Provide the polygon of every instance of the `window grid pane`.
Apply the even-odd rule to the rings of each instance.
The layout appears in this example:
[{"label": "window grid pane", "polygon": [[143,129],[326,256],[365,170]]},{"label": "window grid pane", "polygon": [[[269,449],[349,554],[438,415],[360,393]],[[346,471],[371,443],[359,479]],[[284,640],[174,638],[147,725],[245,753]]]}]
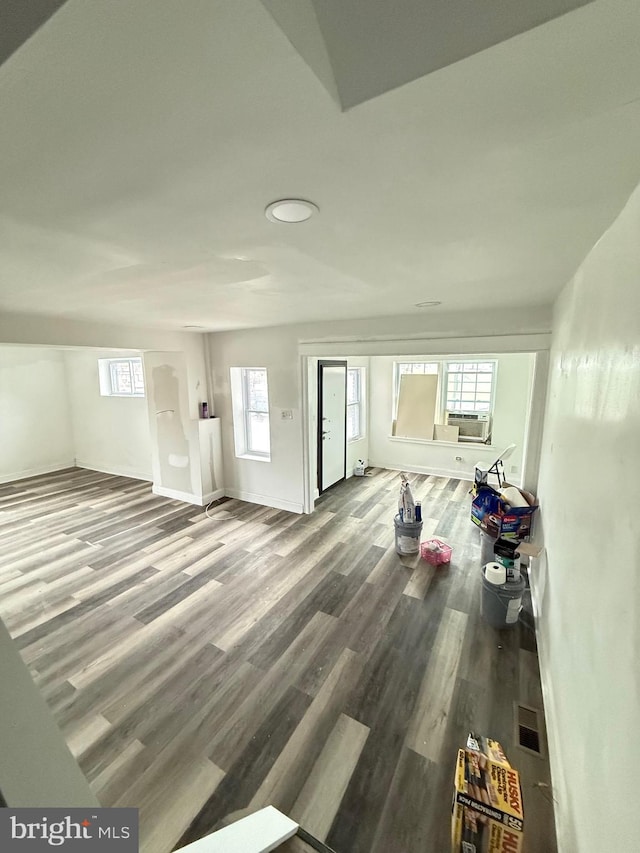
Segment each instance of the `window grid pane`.
[{"label": "window grid pane", "polygon": [[447,411],[488,413],[491,409],[491,403],[494,374],[494,365],[490,362],[478,362],[452,363],[448,364],[447,379]]},{"label": "window grid pane", "polygon": [[359,367],[354,369],[349,369],[347,373],[347,404],[360,403],[360,387],[361,383],[360,378],[360,371]]},{"label": "window grid pane", "polygon": [[265,368],[247,368],[242,370],[242,378],[244,401],[245,439],[245,452],[266,456],[270,455],[270,434],[267,371]]},{"label": "window grid pane", "polygon": [[112,366],[111,370],[113,390],[117,393],[128,394],[132,394],[132,386],[130,366],[128,362],[115,362]]},{"label": "window grid pane", "polygon": [[250,452],[268,454],[270,450],[269,419],[266,413],[252,411],[247,413],[247,450]]},{"label": "window grid pane", "polygon": [[248,369],[244,371],[246,400],[246,407],[248,411],[268,413],[268,402],[267,379],[266,369]]},{"label": "window grid pane", "polygon": [[[446,410],[454,412],[487,413],[491,411],[495,374],[495,362],[443,362],[446,372]],[[394,416],[397,411],[397,405],[400,377],[405,374],[439,374],[441,363],[411,362],[403,362],[396,365],[395,401]]]},{"label": "window grid pane", "polygon": [[353,440],[361,436],[360,428],[360,404],[357,403],[347,405],[347,440]]},{"label": "window grid pane", "polygon": [[408,363],[398,363],[398,372],[400,375],[405,374],[422,374],[437,375],[439,371],[439,365],[436,363],[425,363],[412,362]]},{"label": "window grid pane", "polygon": [[110,394],[118,396],[144,396],[144,380],[142,358],[134,358],[132,359],[116,359],[108,360]]},{"label": "window grid pane", "polygon": [[[395,392],[393,414],[393,418],[397,417],[397,411],[400,381],[401,376],[407,374],[423,374],[440,376],[440,363],[412,362],[396,363]],[[440,387],[440,382],[438,382],[438,391]]]},{"label": "window grid pane", "polygon": [[141,360],[132,360],[131,363],[134,394],[144,394],[144,385],[143,366]]}]

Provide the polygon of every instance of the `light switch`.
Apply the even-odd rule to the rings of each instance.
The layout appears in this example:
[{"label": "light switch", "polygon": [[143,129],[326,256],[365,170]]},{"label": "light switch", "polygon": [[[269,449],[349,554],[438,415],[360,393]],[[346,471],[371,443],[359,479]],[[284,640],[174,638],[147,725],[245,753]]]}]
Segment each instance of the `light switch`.
[{"label": "light switch", "polygon": [[293,411],[291,410],[281,410],[281,419],[286,420],[292,420],[293,418]]}]

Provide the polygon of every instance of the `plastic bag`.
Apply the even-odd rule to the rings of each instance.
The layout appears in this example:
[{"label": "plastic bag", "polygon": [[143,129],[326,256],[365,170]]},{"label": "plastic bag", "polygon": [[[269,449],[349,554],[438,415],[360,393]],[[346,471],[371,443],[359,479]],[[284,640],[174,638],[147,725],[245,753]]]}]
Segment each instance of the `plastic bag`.
[{"label": "plastic bag", "polygon": [[413,523],[415,520],[415,504],[407,474],[401,471],[401,482],[400,493],[398,503],[398,509],[401,520],[405,523]]}]

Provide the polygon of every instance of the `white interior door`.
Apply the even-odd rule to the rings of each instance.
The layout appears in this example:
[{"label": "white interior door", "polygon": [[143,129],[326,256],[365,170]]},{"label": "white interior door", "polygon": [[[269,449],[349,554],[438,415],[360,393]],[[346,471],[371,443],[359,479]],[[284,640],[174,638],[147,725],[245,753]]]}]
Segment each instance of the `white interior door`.
[{"label": "white interior door", "polygon": [[319,368],[318,407],[319,411],[318,460],[319,482],[320,493],[346,476],[346,390],[347,362],[320,362]]}]

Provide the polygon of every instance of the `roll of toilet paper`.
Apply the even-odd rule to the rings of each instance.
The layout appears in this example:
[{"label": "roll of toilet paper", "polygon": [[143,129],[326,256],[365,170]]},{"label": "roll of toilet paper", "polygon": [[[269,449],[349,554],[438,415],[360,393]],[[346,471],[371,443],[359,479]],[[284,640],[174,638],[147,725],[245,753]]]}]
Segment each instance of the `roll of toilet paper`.
[{"label": "roll of toilet paper", "polygon": [[506,567],[503,565],[496,562],[490,562],[485,565],[484,572],[486,578],[488,582],[497,585],[501,585],[506,583]]},{"label": "roll of toilet paper", "polygon": [[528,507],[529,505],[527,501],[516,487],[509,486],[501,491],[501,498],[512,507],[521,508]]}]

